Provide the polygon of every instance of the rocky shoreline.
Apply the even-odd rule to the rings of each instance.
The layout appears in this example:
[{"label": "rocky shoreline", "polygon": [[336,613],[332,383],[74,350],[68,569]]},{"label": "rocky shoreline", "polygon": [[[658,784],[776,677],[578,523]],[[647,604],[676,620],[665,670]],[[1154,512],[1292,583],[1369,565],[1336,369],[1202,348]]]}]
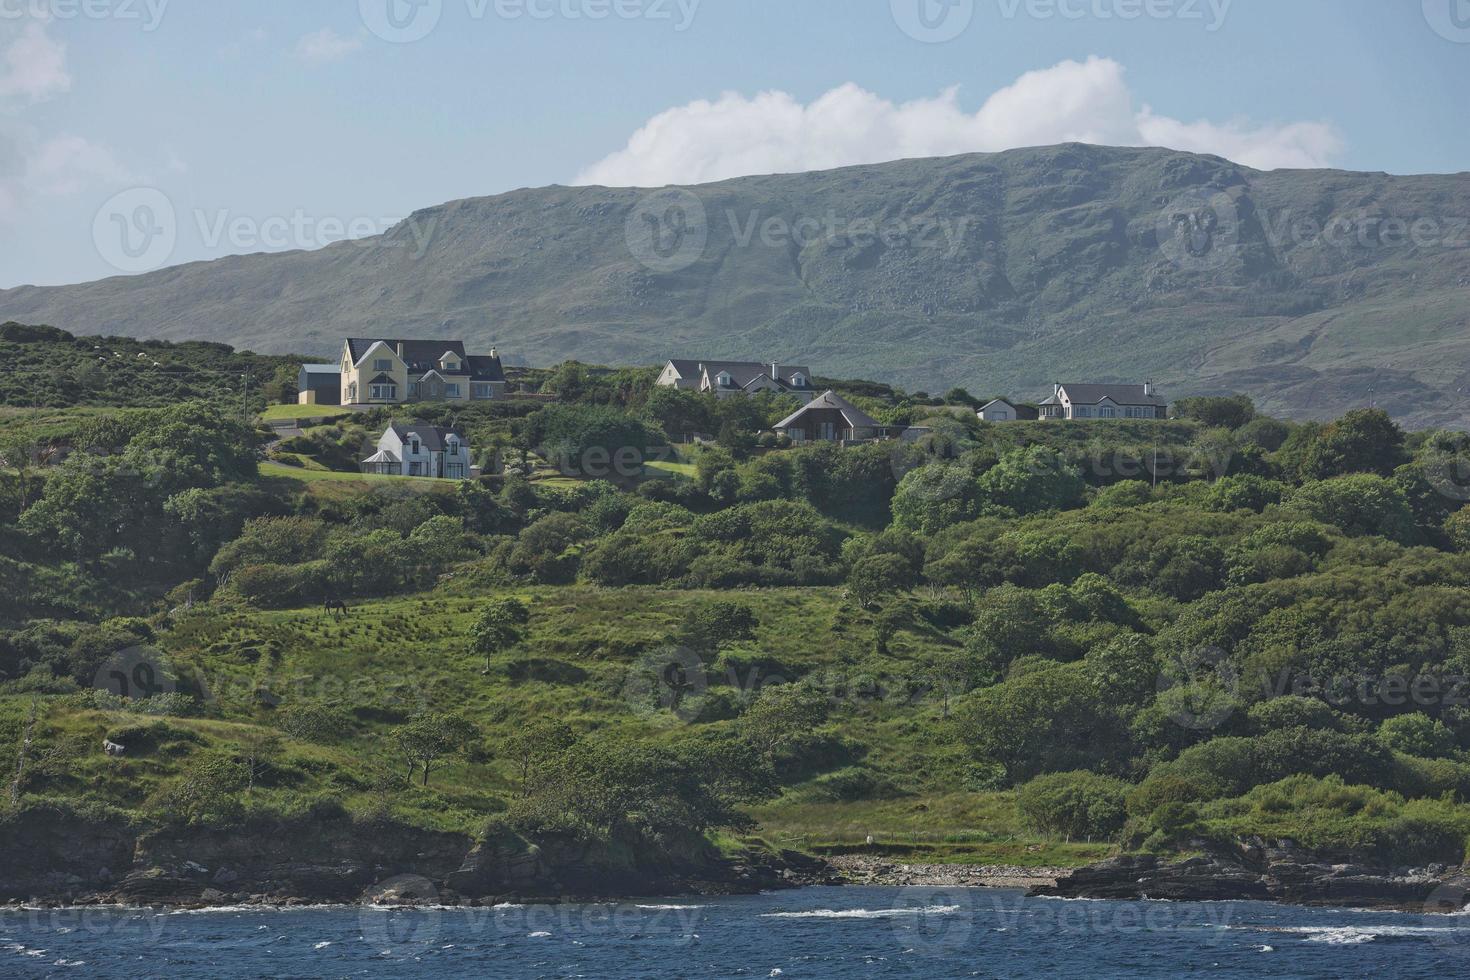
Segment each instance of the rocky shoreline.
[{"label": "rocky shoreline", "polygon": [[1033,888],[1028,894],[1039,897],[1190,901],[1264,901],[1295,905],[1422,913],[1460,913],[1470,907],[1470,871],[1463,867],[1437,865],[1421,868],[1387,868],[1336,860],[1309,852],[1288,841],[1240,841],[1235,849],[1219,849],[1172,864],[1150,855],[1125,855],[1066,873],[1052,883]]},{"label": "rocky shoreline", "polygon": [[849,854],[829,857],[827,862],[842,878],[844,884],[892,887],[971,887],[1021,889],[1034,889],[1053,885],[1071,870],[1062,868],[913,863],[896,862],[887,858]]}]

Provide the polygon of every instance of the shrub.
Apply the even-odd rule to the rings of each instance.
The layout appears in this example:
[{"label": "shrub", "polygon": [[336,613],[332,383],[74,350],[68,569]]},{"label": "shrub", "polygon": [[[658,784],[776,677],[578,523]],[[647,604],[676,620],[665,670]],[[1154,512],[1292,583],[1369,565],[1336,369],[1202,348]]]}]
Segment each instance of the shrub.
[{"label": "shrub", "polygon": [[1120,832],[1126,820],[1126,800],[1130,787],[1128,783],[1084,771],[1042,775],[1017,790],[1017,806],[1023,820],[1028,827],[1039,833],[1067,838],[1110,839]]}]

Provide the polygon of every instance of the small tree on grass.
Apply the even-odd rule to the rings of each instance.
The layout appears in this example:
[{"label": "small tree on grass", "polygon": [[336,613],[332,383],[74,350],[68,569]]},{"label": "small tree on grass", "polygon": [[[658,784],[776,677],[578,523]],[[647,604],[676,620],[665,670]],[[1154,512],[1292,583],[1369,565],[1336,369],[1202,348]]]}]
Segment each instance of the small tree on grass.
[{"label": "small tree on grass", "polygon": [[524,641],[525,637],[525,627],[529,622],[529,610],[518,598],[492,600],[471,629],[474,651],[486,658],[485,674],[490,672],[492,657]]},{"label": "small tree on grass", "polygon": [[253,732],[241,738],[237,758],[245,775],[247,791],[253,790],[257,780],[268,773],[274,760],[280,755],[282,748],[282,741],[277,734],[265,732]]},{"label": "small tree on grass", "polygon": [[459,716],[426,712],[416,716],[407,724],[394,729],[391,737],[394,745],[407,767],[410,776],[422,772],[422,785],[427,786],[432,770],[444,760],[462,754],[479,734],[476,726]]},{"label": "small tree on grass", "polygon": [[749,606],[733,602],[717,601],[701,605],[691,614],[680,635],[681,642],[693,650],[704,653],[713,653],[730,643],[753,639],[759,622]]},{"label": "small tree on grass", "polygon": [[520,794],[523,798],[529,795],[540,771],[546,764],[564,753],[576,743],[578,737],[570,727],[560,721],[544,720],[518,729],[505,743],[505,756],[513,765],[521,783]]}]

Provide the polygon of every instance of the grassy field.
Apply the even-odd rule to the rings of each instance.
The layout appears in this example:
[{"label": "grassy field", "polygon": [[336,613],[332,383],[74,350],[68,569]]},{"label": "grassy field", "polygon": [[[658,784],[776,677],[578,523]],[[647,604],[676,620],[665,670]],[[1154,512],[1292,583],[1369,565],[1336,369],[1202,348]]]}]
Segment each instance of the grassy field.
[{"label": "grassy field", "polygon": [[[487,749],[437,771],[430,785],[392,794],[393,815],[419,826],[473,832],[515,792],[514,772],[496,748],[533,718],[559,718],[582,731],[622,731],[656,739],[681,737],[691,731],[684,721],[641,700],[630,681],[666,655],[694,605],[728,595],[647,588],[608,590],[577,586],[486,590],[468,565],[443,580],[433,594],[358,604],[340,621],[314,609],[274,611],[201,609],[185,615],[158,639],[177,676],[205,691],[215,718],[166,720],[158,751],[118,761],[85,752],[51,778],[44,790],[137,808],[169,777],[201,755],[274,731],[293,703],[327,701],[351,713],[351,731],[326,745],[289,740],[273,768],[275,776],[250,792],[257,803],[287,806],[330,795],[356,810],[382,804],[373,773],[398,767],[385,735],[421,707],[461,712],[484,731]],[[739,594],[759,618],[758,636],[703,663],[700,727],[728,727],[733,701],[789,674],[817,671],[833,689],[827,742],[832,754],[755,814],[762,837],[818,853],[855,847],[871,834],[894,854],[959,863],[1080,864],[1108,852],[1106,847],[1048,842],[1022,830],[1009,793],[963,792],[969,761],[952,741],[937,701],[884,695],[917,670],[943,641],[921,626],[901,629],[879,654],[874,616],[843,603],[836,588],[756,589]],[[492,670],[469,649],[468,629],[491,595],[514,595],[533,611],[529,638],[522,648],[496,659]],[[150,720],[55,701],[43,726],[47,743],[90,744]],[[883,798],[854,802],[834,797],[831,770],[860,774]],[[0,699],[0,713],[16,717],[29,702],[18,697]]]},{"label": "grassy field", "polygon": [[354,414],[353,408],[341,406],[285,404],[269,406],[260,416],[262,420],[268,422],[294,419],[304,421],[328,419]]}]

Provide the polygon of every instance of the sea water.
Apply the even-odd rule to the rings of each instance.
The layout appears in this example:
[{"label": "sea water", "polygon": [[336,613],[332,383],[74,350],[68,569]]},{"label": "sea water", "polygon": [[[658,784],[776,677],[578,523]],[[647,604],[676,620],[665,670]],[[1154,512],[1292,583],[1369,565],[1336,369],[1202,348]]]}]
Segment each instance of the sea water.
[{"label": "sea water", "polygon": [[1183,903],[1026,899],[1020,892],[945,888],[818,888],[741,897],[644,900],[594,905],[400,908],[357,907],[269,910],[254,907],[183,911],[106,908],[0,911],[0,977],[287,977],[726,978],[1044,977],[1053,980],[1104,977],[1444,977],[1470,974],[1470,917],[1293,908],[1261,903]]}]

